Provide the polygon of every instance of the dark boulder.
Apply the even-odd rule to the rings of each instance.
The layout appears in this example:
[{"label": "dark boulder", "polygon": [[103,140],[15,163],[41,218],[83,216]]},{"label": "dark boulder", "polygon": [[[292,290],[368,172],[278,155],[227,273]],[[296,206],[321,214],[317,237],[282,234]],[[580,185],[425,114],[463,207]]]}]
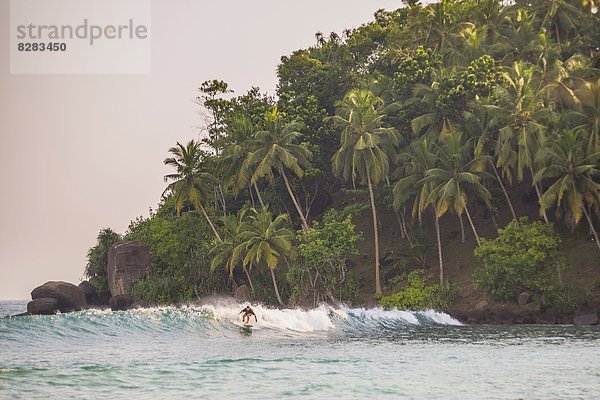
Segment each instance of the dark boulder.
[{"label": "dark boulder", "polygon": [[129,307],[129,309],[135,309],[146,308],[150,307],[150,303],[146,302],[148,301],[141,300],[131,304]]},{"label": "dark boulder", "polygon": [[[107,280],[102,280],[99,276],[94,276],[89,279],[89,283],[96,289],[98,298],[96,306],[105,306],[109,304],[110,299],[111,295],[107,285]],[[99,288],[104,288],[104,290],[100,292]]]},{"label": "dark boulder", "polygon": [[466,314],[466,322],[469,324],[485,324],[490,322],[490,312],[484,309],[480,309],[482,310],[472,310],[467,313]]},{"label": "dark boulder", "polygon": [[541,324],[552,325],[557,323],[558,321],[557,317],[554,313],[546,311],[544,312],[540,312],[535,314],[534,319],[535,317],[535,323],[537,324]]},{"label": "dark boulder", "polygon": [[89,282],[84,280],[78,286],[82,289],[84,290],[86,298],[88,305],[100,305],[100,301],[96,287]]},{"label": "dark boulder", "polygon": [[596,325],[599,323],[599,319],[598,312],[594,311],[584,311],[586,312],[581,312],[573,316],[573,324],[576,325]]},{"label": "dark boulder", "polygon": [[132,304],[132,299],[127,295],[117,295],[110,298],[110,306],[111,310],[116,311],[123,311],[128,309]]},{"label": "dark boulder", "polygon": [[27,310],[28,314],[35,315],[51,315],[56,313],[59,309],[60,305],[58,300],[54,298],[36,298],[27,304]]},{"label": "dark boulder", "polygon": [[52,298],[57,300],[59,304],[59,310],[62,312],[67,312],[81,310],[87,306],[87,302],[85,293],[83,289],[73,284],[61,281],[50,281],[32,290],[31,295],[33,300],[41,298]]},{"label": "dark boulder", "polygon": [[517,300],[519,305],[525,305],[530,303],[531,301],[531,293],[527,292],[523,292],[521,293],[520,293]]},{"label": "dark boulder", "polygon": [[514,324],[516,321],[516,317],[514,313],[509,310],[501,309],[500,309],[496,311],[492,317],[494,323],[503,324]]},{"label": "dark boulder", "polygon": [[149,273],[150,267],[151,256],[147,248],[134,241],[117,242],[111,246],[108,253],[107,273],[110,292],[113,297],[119,295],[129,295],[133,284],[144,277]]},{"label": "dark boulder", "polygon": [[534,324],[535,322],[535,313],[532,311],[525,309],[524,310],[520,310],[515,313],[514,318],[514,322],[518,324]]}]

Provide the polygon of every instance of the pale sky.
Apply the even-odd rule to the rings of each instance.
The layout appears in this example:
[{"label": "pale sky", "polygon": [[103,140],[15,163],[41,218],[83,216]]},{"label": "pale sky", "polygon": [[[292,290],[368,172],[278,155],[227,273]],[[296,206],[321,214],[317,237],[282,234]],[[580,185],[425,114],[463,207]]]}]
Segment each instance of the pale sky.
[{"label": "pale sky", "polygon": [[99,230],[107,226],[123,234],[131,219],[141,215],[147,216],[149,207],[155,207],[164,188],[163,176],[170,171],[162,164],[169,147],[198,136],[202,122],[193,100],[201,83],[209,79],[224,79],[238,95],[255,85],[273,94],[276,84],[276,68],[281,56],[314,44],[314,32],[342,31],[373,19],[373,11],[382,8],[392,10],[402,6],[399,0],[305,0],[296,2],[279,0],[195,1],[186,0],[152,1],[152,73],[147,75],[11,75],[9,65],[9,0],[0,0],[0,178],[2,185],[0,200],[0,299],[29,299],[31,290],[49,280],[64,280],[77,284],[82,280],[87,250],[94,245]]}]

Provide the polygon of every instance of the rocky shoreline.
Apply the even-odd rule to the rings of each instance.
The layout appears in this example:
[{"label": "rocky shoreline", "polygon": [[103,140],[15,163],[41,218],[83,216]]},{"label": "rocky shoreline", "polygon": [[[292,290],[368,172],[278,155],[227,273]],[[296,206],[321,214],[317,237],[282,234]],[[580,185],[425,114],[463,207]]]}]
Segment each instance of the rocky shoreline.
[{"label": "rocky shoreline", "polygon": [[[129,241],[115,243],[109,250],[107,266],[108,284],[109,293],[98,293],[96,287],[88,281],[84,281],[77,285],[62,281],[49,281],[31,291],[32,300],[27,305],[27,312],[15,316],[34,315],[48,315],[76,311],[91,308],[108,308],[117,311],[150,306],[143,302],[133,303],[131,296],[131,287],[149,273],[151,256],[147,249],[136,242]],[[519,297],[517,303],[500,303],[480,299],[476,304],[469,304],[460,308],[451,308],[444,311],[454,318],[465,324],[554,324],[599,325],[599,309],[583,310],[573,313],[557,313],[550,310],[541,311],[531,301],[531,295],[525,291]],[[232,294],[236,301],[245,302],[249,297],[249,288],[243,284]]]},{"label": "rocky shoreline", "polygon": [[[12,316],[39,315],[48,315],[76,311],[91,308],[109,309],[116,311],[149,307],[150,305],[144,302],[132,302],[129,295],[119,294],[111,297],[109,302],[101,302],[95,289],[88,281],[83,281],[77,286],[68,282],[56,281],[50,281],[32,290],[32,300],[27,305],[27,312]],[[540,311],[532,304],[521,305],[513,304],[500,304],[481,302],[472,309],[449,309],[444,311],[452,317],[465,324],[485,324],[498,325],[539,324],[554,325],[558,324],[573,325],[598,325],[600,321],[598,310],[585,310],[574,313],[557,313],[550,311]],[[232,297],[239,302],[246,302],[248,297],[248,288],[244,285],[239,287]]]}]

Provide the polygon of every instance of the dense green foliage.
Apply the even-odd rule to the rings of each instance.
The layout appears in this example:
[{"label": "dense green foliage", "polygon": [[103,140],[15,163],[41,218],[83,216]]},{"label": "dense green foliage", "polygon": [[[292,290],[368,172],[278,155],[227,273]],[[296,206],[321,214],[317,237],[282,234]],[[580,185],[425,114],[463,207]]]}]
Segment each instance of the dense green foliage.
[{"label": "dense green foliage", "polygon": [[[444,271],[445,231],[450,224],[460,227],[461,241],[466,244],[469,227],[482,264],[476,275],[477,285],[502,299],[514,298],[516,291],[526,289],[541,294],[552,290],[556,257],[549,266],[543,257],[557,256],[557,239],[549,220],[556,215],[556,225],[565,224],[574,232],[583,220],[600,250],[597,229],[600,206],[600,48],[600,15],[597,2],[576,0],[548,1],[444,0],[426,6],[412,0],[396,11],[376,11],[374,20],[339,34],[316,33],[316,45],[282,56],[278,70],[277,96],[269,97],[253,87],[242,95],[234,95],[225,81],[212,80],[202,83],[196,103],[201,104],[207,136],[170,148],[165,164],[175,169],[167,177],[166,200],[157,213],[135,223],[128,236],[150,246],[155,270],[134,289],[135,297],[164,302],[190,299],[196,290],[200,295],[229,289],[229,283],[247,281],[252,288],[251,298],[297,302],[313,293],[312,302],[339,299],[345,287],[345,258],[352,253],[358,234],[349,220],[329,214],[316,224],[328,206],[328,191],[357,189],[369,194],[369,200],[344,205],[347,212],[362,213],[371,210],[374,276],[374,293],[381,296],[379,233],[383,224],[377,210],[393,207],[401,234],[422,265],[430,243],[437,243],[440,294],[453,292]],[[495,242],[480,238],[476,226],[484,214],[493,218],[504,205],[509,207],[514,220]],[[420,307],[432,290],[416,272],[409,280],[410,291],[385,301],[389,306]],[[532,188],[527,200],[547,224],[518,222],[524,212],[513,205],[509,188],[520,182]],[[418,238],[417,232],[433,232],[436,237]],[[364,283],[352,281],[353,294]],[[527,245],[527,253],[515,251]]]},{"label": "dense green foliage", "polygon": [[388,296],[383,296],[378,303],[385,308],[395,308],[401,310],[420,310],[431,304],[431,300],[439,290],[439,285],[428,285],[426,275],[424,269],[417,269],[412,271],[406,276],[407,286],[401,289],[395,293]]},{"label": "dense green foliage", "polygon": [[474,272],[474,282],[477,287],[488,292],[501,300],[515,299],[521,291],[529,291],[540,296],[550,292],[555,288],[557,282],[556,271],[565,267],[565,257],[559,248],[560,239],[551,226],[540,222],[529,223],[526,218],[521,218],[518,224],[514,221],[498,231],[498,238],[491,240],[482,239],[482,245],[473,252],[481,264]]},{"label": "dense green foliage", "polygon": [[150,275],[135,285],[132,293],[135,300],[143,300],[153,303],[171,303],[187,301],[191,300],[195,295],[208,295],[218,291],[222,292],[228,289],[228,280],[226,274],[211,274],[208,253],[212,246],[213,236],[203,217],[196,211],[183,212],[178,218],[175,207],[176,199],[172,196],[166,199],[160,206],[158,210],[147,218],[139,218],[132,222],[125,237],[128,240],[135,240],[148,247],[152,256]]},{"label": "dense green foliage", "polygon": [[108,252],[111,246],[122,239],[120,235],[109,228],[105,228],[100,231],[97,237],[97,243],[94,247],[90,248],[87,254],[87,263],[85,269],[85,275],[96,288],[99,293],[103,293],[108,292],[107,264],[108,260]]},{"label": "dense green foliage", "polygon": [[346,259],[349,255],[357,253],[356,245],[361,235],[356,233],[354,225],[349,217],[343,218],[340,213],[335,210],[329,210],[323,218],[322,223],[315,222],[308,231],[303,231],[298,234],[298,248],[301,258],[301,262],[292,267],[287,274],[288,280],[292,288],[292,303],[297,302],[308,295],[312,296],[314,306],[321,300],[331,301],[337,299],[341,301],[350,302],[356,300],[355,282],[349,279],[347,275]]}]

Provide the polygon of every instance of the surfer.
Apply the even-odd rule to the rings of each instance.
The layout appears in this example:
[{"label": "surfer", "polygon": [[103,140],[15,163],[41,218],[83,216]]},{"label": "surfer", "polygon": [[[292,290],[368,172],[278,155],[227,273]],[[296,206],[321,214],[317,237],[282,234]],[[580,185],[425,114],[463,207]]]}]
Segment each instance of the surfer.
[{"label": "surfer", "polygon": [[254,312],[249,305],[240,311],[240,314],[244,313],[242,319],[243,323],[245,324],[249,324],[251,315],[252,316],[254,316],[255,320],[255,322],[257,322],[257,318]]}]

